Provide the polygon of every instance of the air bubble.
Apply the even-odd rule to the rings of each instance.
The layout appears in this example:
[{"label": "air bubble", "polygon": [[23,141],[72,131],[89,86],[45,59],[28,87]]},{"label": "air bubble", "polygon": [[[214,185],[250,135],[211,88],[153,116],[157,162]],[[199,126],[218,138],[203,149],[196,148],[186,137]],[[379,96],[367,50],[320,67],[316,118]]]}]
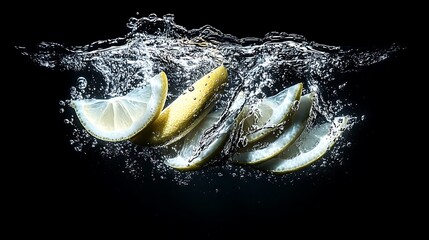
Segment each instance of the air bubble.
[{"label": "air bubble", "polygon": [[86,88],[87,86],[87,82],[86,78],[82,77],[79,77],[77,80],[78,88],[81,89],[81,90]]},{"label": "air bubble", "polygon": [[74,147],[75,151],[80,152],[82,152],[82,148],[83,150],[82,145],[79,145]]},{"label": "air bubble", "polygon": [[174,14],[165,14],[163,17],[164,20],[171,22],[173,22],[175,17]]},{"label": "air bubble", "polygon": [[77,91],[76,87],[72,86],[71,88],[70,86],[70,93],[72,96],[76,95]]},{"label": "air bubble", "polygon": [[152,13],[148,15],[148,19],[151,20],[156,20],[157,18],[157,14],[153,13]]},{"label": "air bubble", "polygon": [[319,91],[319,87],[316,85],[311,85],[309,88],[311,93],[312,92],[318,93]]},{"label": "air bubble", "polygon": [[347,82],[344,83],[339,85],[338,88],[338,89],[342,90],[347,84]]}]

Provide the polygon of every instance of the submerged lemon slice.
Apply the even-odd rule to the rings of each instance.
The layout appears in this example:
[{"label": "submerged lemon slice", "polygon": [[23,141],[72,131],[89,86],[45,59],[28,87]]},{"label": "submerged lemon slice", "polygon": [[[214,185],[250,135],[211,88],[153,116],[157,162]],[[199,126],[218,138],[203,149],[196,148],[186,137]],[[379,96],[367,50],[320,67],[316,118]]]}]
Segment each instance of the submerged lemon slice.
[{"label": "submerged lemon slice", "polygon": [[[243,108],[245,100],[245,94],[240,91],[230,108],[226,111],[219,110],[209,114],[188,134],[184,138],[167,147],[176,154],[165,160],[165,163],[171,167],[181,170],[194,170],[202,167],[211,159],[222,150],[236,122],[239,115]],[[224,120],[220,121],[222,116],[226,116]]]},{"label": "submerged lemon slice", "polygon": [[249,144],[257,141],[265,136],[294,113],[294,109],[301,96],[303,85],[301,82],[285,89],[277,94],[264,99],[253,109],[246,105],[246,110],[252,111],[249,118],[248,116],[244,123],[243,129],[245,132],[249,132],[246,137]]},{"label": "submerged lemon slice", "polygon": [[282,128],[283,130],[278,129],[271,132],[265,137],[256,143],[255,144],[251,144],[242,149],[231,158],[233,162],[245,164],[257,164],[267,160],[279,154],[292,144],[300,135],[305,128],[311,112],[314,94],[312,93],[303,96],[300,100],[299,107],[297,111],[290,121]]},{"label": "submerged lemon slice", "polygon": [[135,135],[151,123],[160,113],[164,106],[168,89],[168,82],[166,73],[162,72],[148,80],[148,84],[141,88],[137,88],[133,90],[126,95],[109,99],[94,99],[72,100],[71,105],[75,110],[79,120],[87,131],[95,137],[107,141],[119,141],[128,139]]},{"label": "submerged lemon slice", "polygon": [[322,157],[334,144],[348,126],[349,117],[336,117],[332,123],[325,123],[317,126],[310,130],[309,132],[303,133],[297,141],[285,151],[270,160],[257,165],[258,168],[276,173],[285,173],[297,170],[306,166],[314,162]]},{"label": "submerged lemon slice", "polygon": [[198,80],[166,108],[161,113],[157,119],[146,128],[130,139],[134,143],[142,145],[166,145],[174,142],[181,138],[192,130],[210,111],[219,97],[220,96],[219,92],[223,87],[227,81],[228,75],[226,68],[224,66],[220,66]]}]

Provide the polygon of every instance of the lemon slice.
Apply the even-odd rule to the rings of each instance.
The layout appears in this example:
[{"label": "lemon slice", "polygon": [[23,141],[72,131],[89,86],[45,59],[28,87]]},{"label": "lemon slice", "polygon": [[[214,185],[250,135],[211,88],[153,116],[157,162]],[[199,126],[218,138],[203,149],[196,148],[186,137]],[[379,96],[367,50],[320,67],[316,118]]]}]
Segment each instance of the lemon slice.
[{"label": "lemon slice", "polygon": [[336,141],[347,128],[348,126],[349,117],[338,117],[334,119],[332,123],[325,123],[315,127],[308,132],[302,134],[298,140],[288,149],[270,160],[257,165],[258,168],[276,173],[285,173],[297,170],[306,166],[314,162],[319,159],[333,146]]},{"label": "lemon slice", "polygon": [[[197,169],[203,166],[218,153],[221,151],[233,128],[244,105],[245,99],[245,94],[240,92],[226,113],[221,110],[216,111],[207,115],[194,129],[181,140],[167,147],[176,151],[176,155],[165,160],[165,163],[173,168],[181,170],[192,170]],[[222,116],[227,116],[223,121],[221,118]]]},{"label": "lemon slice", "polygon": [[246,137],[249,144],[262,138],[274,129],[286,119],[294,112],[294,108],[299,100],[301,96],[303,85],[301,82],[290,87],[285,89],[277,94],[270,97],[266,98],[252,111],[252,108],[246,106],[251,112],[250,117],[247,117],[244,123],[243,128],[244,131],[249,132]]},{"label": "lemon slice", "polygon": [[292,144],[300,135],[305,128],[311,112],[314,94],[310,93],[301,97],[298,110],[297,111],[290,122],[286,124],[280,134],[275,130],[271,132],[265,137],[255,144],[248,145],[244,149],[237,153],[232,158],[233,162],[244,164],[256,164],[267,160],[279,154]]},{"label": "lemon slice", "polygon": [[160,113],[165,104],[168,88],[168,82],[166,73],[162,72],[148,80],[148,84],[141,88],[137,88],[133,90],[126,95],[109,99],[94,99],[72,100],[71,105],[75,110],[78,117],[84,128],[92,135],[97,138],[107,141],[119,141],[128,139],[138,133],[155,119]]},{"label": "lemon slice", "polygon": [[224,66],[220,66],[204,76],[197,81],[167,107],[161,113],[155,121],[132,138],[130,140],[134,143],[142,145],[168,145],[178,140],[188,133],[210,112],[216,101],[220,96],[219,92],[222,90],[227,81],[228,74],[226,69]]}]

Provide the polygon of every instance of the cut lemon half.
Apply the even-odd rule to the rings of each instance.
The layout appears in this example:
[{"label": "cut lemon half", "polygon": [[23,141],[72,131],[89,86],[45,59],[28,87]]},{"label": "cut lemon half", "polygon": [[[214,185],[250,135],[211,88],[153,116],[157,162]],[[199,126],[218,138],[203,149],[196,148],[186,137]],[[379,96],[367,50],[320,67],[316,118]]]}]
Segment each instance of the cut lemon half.
[{"label": "cut lemon half", "polygon": [[226,69],[224,66],[220,66],[198,80],[176,99],[166,108],[162,111],[158,118],[146,128],[130,139],[134,143],[142,145],[168,145],[178,140],[191,131],[212,109],[216,101],[220,96],[219,92],[222,90],[227,81],[228,74]]},{"label": "cut lemon half", "polygon": [[297,141],[288,149],[270,160],[257,165],[258,168],[276,173],[286,173],[300,169],[314,162],[319,159],[333,146],[336,141],[347,128],[348,126],[349,117],[336,117],[332,123],[326,123],[316,126],[307,133],[303,133]]},{"label": "cut lemon half", "polygon": [[311,112],[314,94],[314,92],[301,97],[298,110],[294,115],[289,123],[284,126],[282,131],[275,130],[271,132],[265,137],[255,144],[251,144],[247,146],[239,152],[232,156],[232,161],[234,162],[244,164],[257,164],[267,160],[279,154],[292,144],[301,134],[305,128]]},{"label": "cut lemon half", "polygon": [[285,89],[277,94],[267,98],[263,99],[261,103],[254,108],[247,106],[245,107],[251,111],[249,118],[248,116],[244,122],[243,129],[245,132],[249,132],[246,137],[249,144],[262,138],[274,129],[291,115],[293,114],[296,106],[301,96],[303,85],[301,82],[290,87]]},{"label": "cut lemon half", "polygon": [[[188,134],[181,140],[167,147],[176,151],[176,155],[165,160],[166,164],[173,168],[181,170],[192,170],[200,168],[221,151],[225,144],[243,108],[245,100],[245,94],[240,91],[230,108],[226,111],[219,110],[209,114]],[[222,116],[226,116],[222,122],[221,120]]]},{"label": "cut lemon half", "polygon": [[71,105],[75,110],[78,118],[86,130],[95,137],[107,141],[119,141],[129,139],[146,127],[158,117],[165,104],[168,88],[168,82],[166,73],[162,72],[148,80],[148,84],[141,88],[136,88],[124,96],[116,97],[109,99],[94,99],[72,100]]}]

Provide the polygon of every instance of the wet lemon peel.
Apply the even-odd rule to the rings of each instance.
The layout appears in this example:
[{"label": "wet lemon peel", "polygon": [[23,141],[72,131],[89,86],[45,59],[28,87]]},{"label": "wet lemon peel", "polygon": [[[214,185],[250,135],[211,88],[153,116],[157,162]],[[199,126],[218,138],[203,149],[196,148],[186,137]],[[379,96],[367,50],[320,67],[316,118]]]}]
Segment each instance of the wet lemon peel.
[{"label": "wet lemon peel", "polygon": [[169,144],[179,139],[188,133],[209,113],[215,102],[220,96],[219,92],[223,89],[228,79],[228,73],[226,67],[222,65],[202,77],[194,83],[182,94],[160,113],[160,115],[154,121],[141,131],[129,140],[132,142],[141,145],[164,145]]}]

